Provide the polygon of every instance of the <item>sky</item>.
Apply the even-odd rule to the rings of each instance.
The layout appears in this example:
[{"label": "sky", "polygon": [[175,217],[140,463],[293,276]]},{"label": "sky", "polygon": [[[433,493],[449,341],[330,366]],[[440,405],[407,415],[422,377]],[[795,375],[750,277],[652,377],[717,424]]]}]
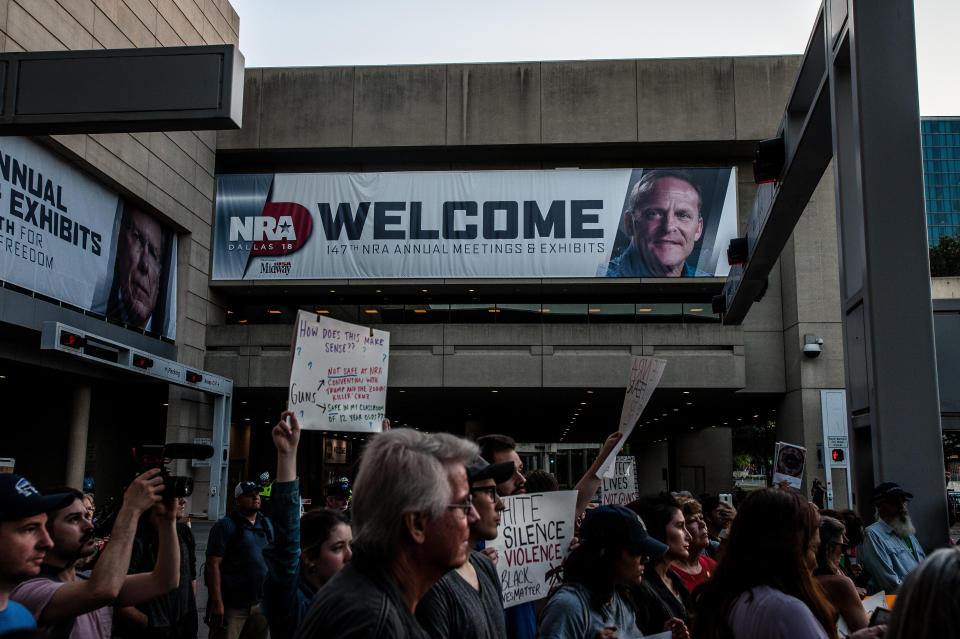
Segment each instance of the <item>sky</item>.
[{"label": "sky", "polygon": [[[240,46],[247,67],[341,66],[487,62],[803,54],[821,1],[817,0],[478,0],[355,0],[351,2],[323,0],[229,0],[240,16]],[[924,116],[960,116],[960,68],[957,41],[960,37],[960,0],[915,0],[920,113]]]}]

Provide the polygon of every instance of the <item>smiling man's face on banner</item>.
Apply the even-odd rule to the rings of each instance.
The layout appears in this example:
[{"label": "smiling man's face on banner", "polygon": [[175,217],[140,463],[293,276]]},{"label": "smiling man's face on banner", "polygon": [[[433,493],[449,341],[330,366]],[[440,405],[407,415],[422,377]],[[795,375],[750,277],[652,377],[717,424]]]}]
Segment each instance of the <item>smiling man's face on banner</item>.
[{"label": "smiling man's face on banner", "polygon": [[627,211],[624,216],[624,229],[631,238],[634,247],[651,273],[666,277],[678,277],[682,275],[684,266],[703,230],[703,220],[700,214],[701,198],[695,187],[685,180],[675,177],[667,176],[658,178],[632,211]]}]

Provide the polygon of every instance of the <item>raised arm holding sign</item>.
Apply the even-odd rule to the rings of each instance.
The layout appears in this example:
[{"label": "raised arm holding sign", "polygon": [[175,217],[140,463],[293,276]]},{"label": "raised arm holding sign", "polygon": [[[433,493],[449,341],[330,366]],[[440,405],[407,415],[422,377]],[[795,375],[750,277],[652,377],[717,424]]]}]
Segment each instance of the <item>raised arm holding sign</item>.
[{"label": "raised arm holding sign", "polygon": [[648,357],[633,356],[631,362],[631,368],[621,414],[619,429],[623,436],[614,448],[598,472],[598,476],[605,478],[612,478],[615,472],[614,464],[616,456],[631,433],[660,380],[666,364],[666,360]]}]

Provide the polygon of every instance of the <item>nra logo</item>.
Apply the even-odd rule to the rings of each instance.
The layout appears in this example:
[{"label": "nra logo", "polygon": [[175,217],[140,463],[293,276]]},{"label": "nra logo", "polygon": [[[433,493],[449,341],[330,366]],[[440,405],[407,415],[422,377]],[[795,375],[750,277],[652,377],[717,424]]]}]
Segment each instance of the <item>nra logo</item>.
[{"label": "nra logo", "polygon": [[260,216],[231,217],[230,221],[228,250],[249,250],[251,256],[278,256],[292,253],[299,249],[308,239],[312,231],[312,218],[307,208],[297,203],[287,202],[274,202],[265,204]]}]

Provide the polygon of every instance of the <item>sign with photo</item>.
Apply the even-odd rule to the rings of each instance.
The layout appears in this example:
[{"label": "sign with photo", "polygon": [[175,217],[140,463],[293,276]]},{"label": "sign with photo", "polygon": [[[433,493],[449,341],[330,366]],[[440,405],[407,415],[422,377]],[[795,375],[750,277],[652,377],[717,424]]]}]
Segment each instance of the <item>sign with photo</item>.
[{"label": "sign with photo", "polygon": [[737,236],[736,173],[730,168],[497,171],[218,175],[212,274],[213,280],[281,280],[290,279],[666,277],[725,276],[729,269],[725,253],[730,239]]},{"label": "sign with photo", "polygon": [[98,313],[136,330],[145,330],[175,340],[177,307],[176,290],[177,239],[175,234],[150,215],[36,143],[26,138],[5,137],[0,140],[0,237],[0,279],[82,309]]},{"label": "sign with photo", "polygon": [[389,333],[345,322],[299,310],[295,327],[288,401],[289,410],[296,412],[302,429],[349,432],[381,432],[385,409],[389,355]]},{"label": "sign with photo", "polygon": [[800,488],[805,467],[806,447],[784,442],[776,442],[774,461],[774,471],[772,479],[774,485],[784,482],[796,489]]}]

